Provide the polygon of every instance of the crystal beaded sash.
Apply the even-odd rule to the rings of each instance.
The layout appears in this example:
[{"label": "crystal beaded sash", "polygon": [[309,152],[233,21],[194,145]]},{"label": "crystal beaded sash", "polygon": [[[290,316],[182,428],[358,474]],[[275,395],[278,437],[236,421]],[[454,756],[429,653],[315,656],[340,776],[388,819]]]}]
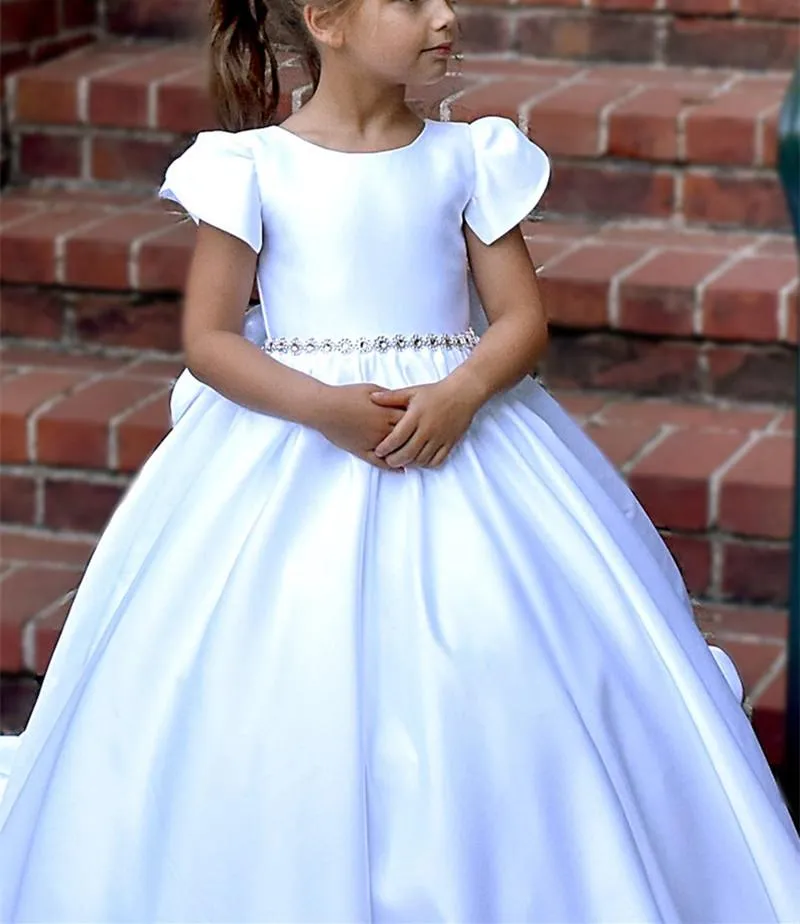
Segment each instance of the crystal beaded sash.
[{"label": "crystal beaded sash", "polygon": [[463,332],[452,334],[410,334],[382,335],[372,338],[367,337],[332,339],[267,338],[261,349],[267,353],[287,353],[296,355],[315,352],[330,353],[336,352],[346,354],[357,352],[361,353],[411,350],[468,348],[476,345],[480,339],[471,327]]}]

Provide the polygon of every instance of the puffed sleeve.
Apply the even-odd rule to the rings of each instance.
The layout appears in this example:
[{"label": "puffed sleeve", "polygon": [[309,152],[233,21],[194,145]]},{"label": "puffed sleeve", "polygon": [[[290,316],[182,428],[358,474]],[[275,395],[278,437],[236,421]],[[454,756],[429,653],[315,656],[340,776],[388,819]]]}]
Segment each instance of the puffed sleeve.
[{"label": "puffed sleeve", "polygon": [[473,192],[463,215],[467,224],[484,243],[490,244],[518,224],[532,211],[546,190],[550,175],[549,159],[542,149],[528,139],[509,118],[486,117],[477,120],[469,126],[473,150],[475,167]]},{"label": "puffed sleeve", "polygon": [[247,243],[254,251],[259,252],[262,246],[262,221],[259,189],[252,150],[244,140],[232,133],[221,131],[200,132],[193,144],[167,168],[158,196],[178,202],[196,222],[202,221],[231,234]]}]

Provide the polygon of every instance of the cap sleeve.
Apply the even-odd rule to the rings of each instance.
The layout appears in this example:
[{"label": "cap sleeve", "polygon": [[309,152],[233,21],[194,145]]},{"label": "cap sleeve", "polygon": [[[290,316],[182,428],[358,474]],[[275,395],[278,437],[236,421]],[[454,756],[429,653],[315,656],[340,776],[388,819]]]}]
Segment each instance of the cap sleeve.
[{"label": "cap sleeve", "polygon": [[467,224],[484,243],[490,244],[521,222],[534,208],[546,190],[550,175],[549,159],[542,149],[528,139],[509,119],[497,117],[484,117],[469,125],[474,156],[475,172],[473,192],[464,213]]},{"label": "cap sleeve", "polygon": [[262,247],[262,223],[260,194],[252,151],[248,144],[235,134],[222,131],[201,132],[194,143],[167,168],[164,181],[159,191],[159,197],[178,202],[196,222],[203,221],[244,241],[257,253]]}]

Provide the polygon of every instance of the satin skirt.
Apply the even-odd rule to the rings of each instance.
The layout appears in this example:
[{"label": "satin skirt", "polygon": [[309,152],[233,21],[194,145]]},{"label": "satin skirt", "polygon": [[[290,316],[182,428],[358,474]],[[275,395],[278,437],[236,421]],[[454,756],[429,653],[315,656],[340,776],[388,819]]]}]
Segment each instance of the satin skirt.
[{"label": "satin skirt", "polygon": [[[7,922],[476,922],[697,922],[800,922],[800,848],[791,821],[749,723],[696,626],[681,579],[658,535],[621,479],[548,394],[535,383],[487,403],[442,469],[384,473],[334,447],[315,431],[240,408],[184,374],[173,393],[174,428],[144,467],[118,508],[88,566],[25,734],[4,744],[10,775],[0,807],[0,920]],[[465,359],[466,351],[287,357],[285,361],[331,383],[369,381],[390,388],[438,380]]]}]

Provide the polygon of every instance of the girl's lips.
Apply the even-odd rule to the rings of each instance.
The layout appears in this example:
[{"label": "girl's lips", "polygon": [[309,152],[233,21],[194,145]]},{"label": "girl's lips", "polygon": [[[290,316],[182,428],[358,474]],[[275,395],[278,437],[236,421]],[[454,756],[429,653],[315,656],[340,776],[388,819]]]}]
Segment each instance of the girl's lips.
[{"label": "girl's lips", "polygon": [[431,53],[438,55],[444,55],[449,56],[452,51],[452,44],[445,43],[440,45],[426,50]]}]

